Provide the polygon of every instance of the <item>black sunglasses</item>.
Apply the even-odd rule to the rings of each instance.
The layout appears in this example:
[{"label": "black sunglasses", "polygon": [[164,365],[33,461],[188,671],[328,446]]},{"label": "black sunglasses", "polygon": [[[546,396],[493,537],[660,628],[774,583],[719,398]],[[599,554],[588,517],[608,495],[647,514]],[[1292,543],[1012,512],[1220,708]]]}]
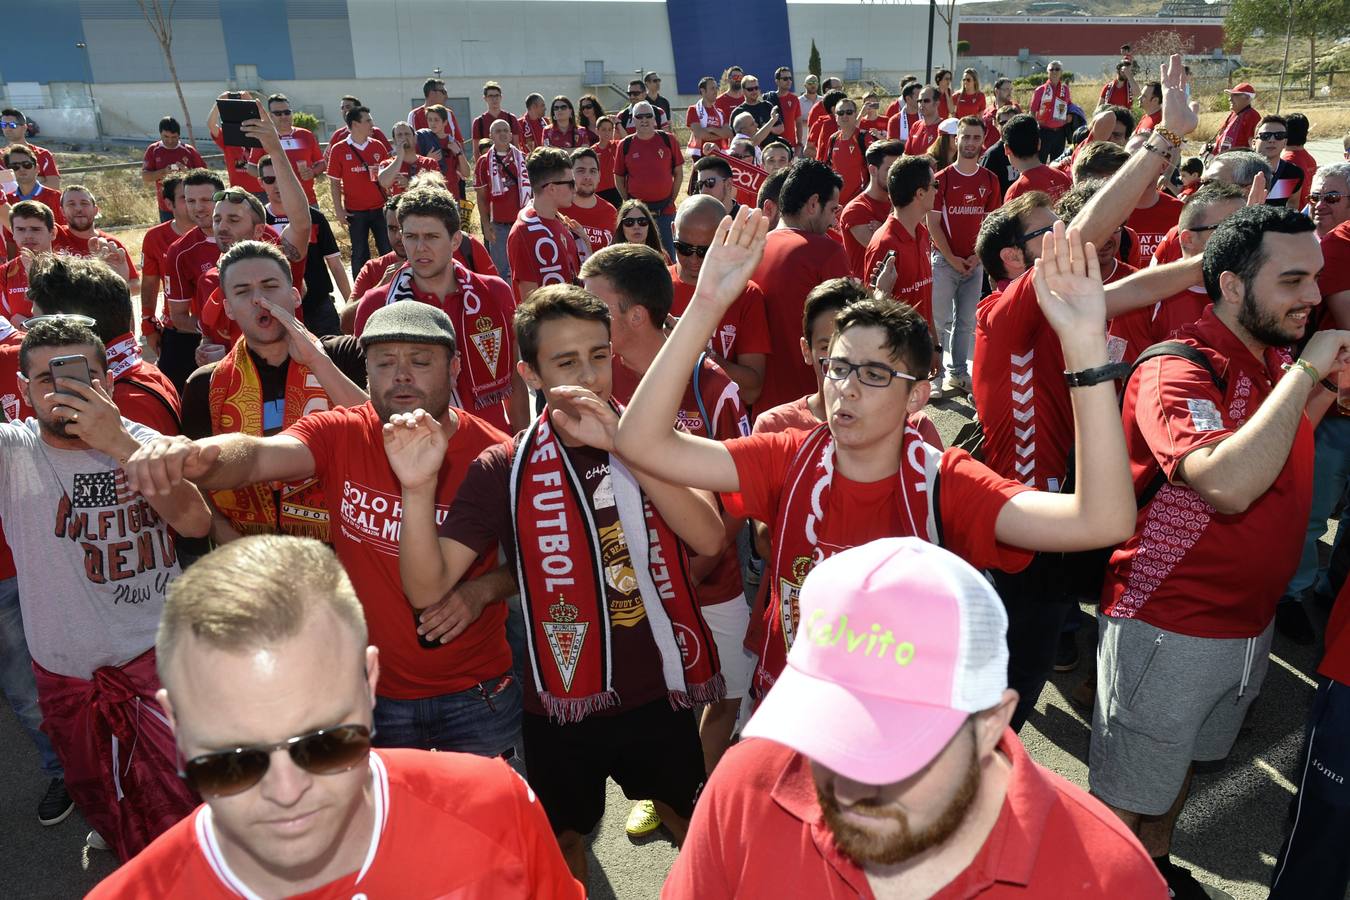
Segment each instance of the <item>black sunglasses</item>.
[{"label": "black sunglasses", "polygon": [[274,175],[270,176],[260,176],[260,180],[263,184],[270,185],[275,184],[277,180],[277,176]]},{"label": "black sunglasses", "polygon": [[22,169],[26,170],[35,168],[36,163],[31,161],[15,161],[10,164],[10,169],[15,170]]},{"label": "black sunglasses", "polygon": [[552,185],[560,185],[565,186],[571,189],[575,189],[575,180],[556,180],[558,181],[549,182],[544,185],[544,187]]},{"label": "black sunglasses", "polygon": [[1287,132],[1280,131],[1282,132],[1262,132],[1257,134],[1257,138],[1261,140],[1285,140],[1287,137]]},{"label": "black sunglasses", "polygon": [[672,242],[678,254],[682,256],[696,256],[701,259],[705,258],[710,249],[710,245],[698,245],[676,240]]},{"label": "black sunglasses", "polygon": [[629,91],[627,96],[633,97],[638,96],[642,96],[646,91]]},{"label": "black sunglasses", "polygon": [[1183,230],[1188,230],[1194,232],[1202,232],[1217,229],[1223,222],[1218,222],[1213,224],[1194,226],[1195,225]]},{"label": "black sunglasses", "polygon": [[656,114],[652,113],[644,113],[642,114],[634,113],[633,116],[634,119],[644,120],[649,119],[654,119]]},{"label": "black sunglasses", "polygon": [[1331,192],[1313,192],[1309,194],[1308,198],[1310,205],[1315,205],[1321,202],[1325,202],[1329,205],[1334,205],[1340,202],[1345,196],[1339,192],[1329,191]]},{"label": "black sunglasses", "polygon": [[289,117],[293,115],[293,110],[289,109],[283,110],[274,110],[270,113],[275,117]]},{"label": "black sunglasses", "polygon": [[1036,237],[1049,233],[1053,230],[1055,222],[1053,224],[1025,233],[1022,237],[1020,242],[1024,244]]},{"label": "black sunglasses", "polygon": [[700,191],[708,190],[716,187],[719,182],[723,179],[723,176],[711,176],[700,180],[695,183],[695,187]]},{"label": "black sunglasses", "polygon": [[367,759],[371,746],[372,729],[364,725],[344,724],[298,736],[270,745],[248,746],[200,755],[185,762],[180,775],[193,790],[205,797],[220,797],[238,794],[258,784],[269,770],[272,752],[285,749],[298,767],[312,774],[327,775],[349,771]]},{"label": "black sunglasses", "polygon": [[630,227],[635,227],[639,225],[648,226],[649,222],[646,218],[638,217],[625,217],[620,220],[620,225],[625,228]]}]

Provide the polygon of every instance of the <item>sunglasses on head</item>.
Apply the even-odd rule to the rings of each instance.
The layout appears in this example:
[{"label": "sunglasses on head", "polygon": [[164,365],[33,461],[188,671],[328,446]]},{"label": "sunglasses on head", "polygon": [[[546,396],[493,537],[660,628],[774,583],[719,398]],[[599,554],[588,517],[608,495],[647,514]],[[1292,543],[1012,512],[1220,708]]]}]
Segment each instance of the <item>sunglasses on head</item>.
[{"label": "sunglasses on head", "polygon": [[345,724],[294,737],[272,745],[245,746],[201,755],[186,761],[180,774],[189,786],[204,797],[223,797],[240,793],[258,784],[269,770],[272,752],[284,749],[299,768],[314,775],[331,775],[351,770],[367,759],[371,748],[372,729],[360,724]]},{"label": "sunglasses on head", "polygon": [[10,168],[14,170],[23,169],[35,169],[36,163],[32,161],[16,161],[10,164]]},{"label": "sunglasses on head", "polygon": [[676,240],[672,242],[679,256],[696,256],[701,259],[706,257],[711,245],[698,245]]},{"label": "sunglasses on head", "polygon": [[212,197],[213,202],[228,201],[235,204],[246,203],[250,194],[241,188],[235,188],[231,187],[224,190],[215,192]]},{"label": "sunglasses on head", "polygon": [[623,217],[620,222],[621,226],[626,228],[640,226],[648,226],[648,222],[646,218],[640,217]]},{"label": "sunglasses on head", "polygon": [[1261,132],[1256,135],[1259,140],[1283,140],[1287,138],[1287,132],[1282,131],[1278,132]]}]

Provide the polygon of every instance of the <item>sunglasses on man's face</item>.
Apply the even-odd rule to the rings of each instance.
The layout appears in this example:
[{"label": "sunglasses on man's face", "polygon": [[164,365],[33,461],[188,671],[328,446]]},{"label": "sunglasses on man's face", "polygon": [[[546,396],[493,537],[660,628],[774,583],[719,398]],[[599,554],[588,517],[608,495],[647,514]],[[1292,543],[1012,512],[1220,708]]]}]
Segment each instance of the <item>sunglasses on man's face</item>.
[{"label": "sunglasses on man's face", "polygon": [[696,189],[700,192],[715,188],[722,179],[722,176],[712,176],[702,179],[695,183]]},{"label": "sunglasses on man's face", "polygon": [[277,176],[273,175],[268,176],[260,176],[259,180],[265,185],[274,185],[277,181]]},{"label": "sunglasses on man's face", "polygon": [[372,731],[367,725],[345,724],[294,737],[272,745],[244,746],[222,751],[203,754],[186,761],[180,775],[193,790],[207,798],[231,796],[250,789],[260,782],[270,767],[272,752],[286,749],[294,764],[305,771],[317,775],[331,775],[351,770],[367,759],[371,748]]},{"label": "sunglasses on man's face", "polygon": [[649,223],[645,218],[637,217],[623,217],[620,223],[622,227],[627,228],[642,226],[646,227]]},{"label": "sunglasses on man's face", "polygon": [[696,256],[701,259],[705,258],[710,249],[710,245],[701,245],[675,240],[673,244],[678,254],[685,257]]},{"label": "sunglasses on man's face", "polygon": [[631,90],[627,93],[629,97],[639,97],[641,96],[646,92],[639,90]]},{"label": "sunglasses on man's face", "polygon": [[32,161],[16,161],[10,164],[10,168],[16,171],[21,169],[26,170],[32,169],[36,167],[36,163]]},{"label": "sunglasses on man's face", "polygon": [[1316,205],[1324,202],[1329,205],[1335,205],[1341,202],[1346,196],[1339,192],[1313,192],[1309,194],[1308,200],[1311,205]]},{"label": "sunglasses on man's face", "polygon": [[1272,141],[1285,140],[1287,137],[1287,132],[1282,131],[1280,132],[1261,132],[1257,134],[1257,139],[1264,141]]},{"label": "sunglasses on man's face", "polygon": [[1055,223],[1051,223],[1050,225],[1028,232],[1022,236],[1021,243],[1024,244],[1028,243],[1035,238],[1051,232]]},{"label": "sunglasses on man's face", "polygon": [[16,129],[21,127],[20,123],[16,122],[0,121],[0,128],[9,129]]},{"label": "sunglasses on man's face", "polygon": [[647,120],[654,119],[655,117],[654,113],[643,113],[639,114],[635,113],[633,116],[634,119],[641,120]]},{"label": "sunglasses on man's face", "polygon": [[271,115],[275,117],[289,117],[293,115],[293,110],[289,109],[282,110],[272,110]]}]

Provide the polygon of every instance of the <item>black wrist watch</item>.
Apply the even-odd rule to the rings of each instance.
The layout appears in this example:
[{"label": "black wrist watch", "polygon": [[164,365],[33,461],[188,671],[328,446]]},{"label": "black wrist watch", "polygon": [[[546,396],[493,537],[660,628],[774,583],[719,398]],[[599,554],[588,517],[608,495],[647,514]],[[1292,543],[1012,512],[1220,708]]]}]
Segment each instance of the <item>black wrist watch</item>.
[{"label": "black wrist watch", "polygon": [[1113,363],[1102,366],[1072,372],[1066,371],[1064,377],[1069,387],[1083,387],[1096,385],[1101,383],[1126,377],[1129,373],[1131,368],[1127,363]]}]

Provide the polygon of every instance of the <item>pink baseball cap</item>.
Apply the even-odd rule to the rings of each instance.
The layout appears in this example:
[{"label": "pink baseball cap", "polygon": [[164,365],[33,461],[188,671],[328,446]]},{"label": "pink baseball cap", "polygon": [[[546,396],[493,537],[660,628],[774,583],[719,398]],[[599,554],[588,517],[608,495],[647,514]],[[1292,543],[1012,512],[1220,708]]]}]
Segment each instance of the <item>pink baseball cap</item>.
[{"label": "pink baseball cap", "polygon": [[814,566],[801,589],[799,626],[784,670],[745,728],[744,735],[777,741],[853,781],[875,785],[893,784],[921,770],[945,747],[970,714],[998,705],[1007,686],[1006,612],[999,597],[983,575],[956,555],[916,537],[882,539],[842,552]]}]

